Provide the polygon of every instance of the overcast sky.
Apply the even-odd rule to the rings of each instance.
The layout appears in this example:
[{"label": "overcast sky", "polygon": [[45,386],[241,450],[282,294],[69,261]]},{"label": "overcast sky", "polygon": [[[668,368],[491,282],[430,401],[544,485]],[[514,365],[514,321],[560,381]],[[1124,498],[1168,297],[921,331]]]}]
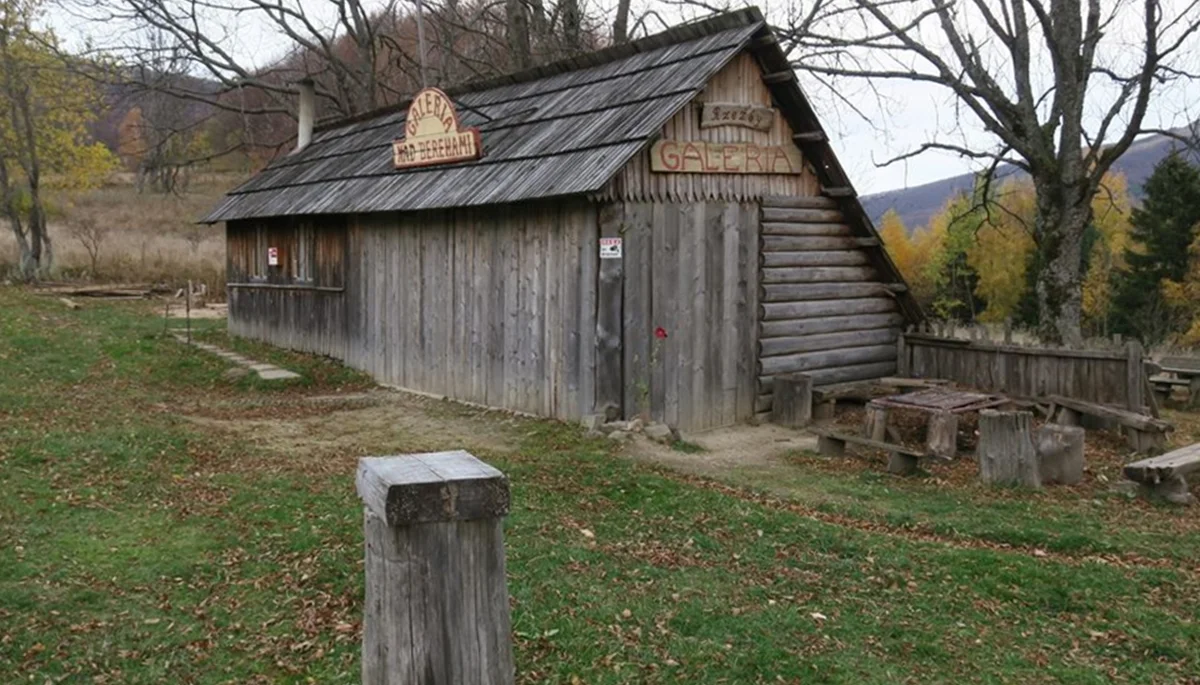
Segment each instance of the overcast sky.
[{"label": "overcast sky", "polygon": [[[944,153],[931,152],[915,159],[880,167],[882,163],[931,139],[949,141],[975,148],[991,147],[993,140],[970,115],[957,116],[953,98],[935,86],[910,82],[887,82],[870,89],[861,84],[840,83],[837,97],[807,74],[800,73],[800,82],[812,99],[846,171],[862,195],[916,185],[978,169],[978,164]],[[270,30],[265,22],[248,20],[245,14],[241,23],[224,37],[223,43],[248,64],[266,65],[289,49],[288,39]],[[1179,127],[1198,117],[1196,103],[1200,103],[1200,83],[1176,86],[1152,103],[1146,124],[1157,127]],[[104,45],[122,32],[110,24],[87,23],[68,11],[56,10],[47,15],[48,22],[69,44],[80,45],[87,39],[94,45]],[[653,0],[634,0],[635,15],[651,6],[664,21],[673,22],[696,16],[700,12]],[[795,7],[795,0],[762,0],[758,3],[773,23],[783,24],[789,7]],[[310,16],[325,17],[326,24],[332,24],[329,0],[283,0],[302,5]],[[584,0],[589,12],[607,12],[616,0]],[[652,19],[647,24],[652,33],[661,29],[663,23]],[[1132,26],[1115,26],[1113,31],[1136,31],[1136,16]],[[1180,6],[1192,0],[1166,0],[1167,7]],[[1108,7],[1113,0],[1103,0]]]}]

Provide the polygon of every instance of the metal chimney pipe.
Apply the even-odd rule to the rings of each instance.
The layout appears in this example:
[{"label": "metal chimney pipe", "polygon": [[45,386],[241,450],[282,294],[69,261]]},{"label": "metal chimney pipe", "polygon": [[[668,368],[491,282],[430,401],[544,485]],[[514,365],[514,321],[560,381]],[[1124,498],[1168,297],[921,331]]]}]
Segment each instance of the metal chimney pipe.
[{"label": "metal chimney pipe", "polygon": [[299,93],[298,110],[298,121],[297,140],[294,153],[303,150],[311,142],[314,125],[315,113],[315,84],[311,78],[304,78],[297,83]]}]

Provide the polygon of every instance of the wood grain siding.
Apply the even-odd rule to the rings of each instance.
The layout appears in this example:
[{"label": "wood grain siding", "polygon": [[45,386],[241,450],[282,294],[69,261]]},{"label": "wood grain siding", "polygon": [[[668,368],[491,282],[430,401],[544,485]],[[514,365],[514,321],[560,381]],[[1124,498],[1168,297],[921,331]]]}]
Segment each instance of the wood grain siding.
[{"label": "wood grain siding", "polygon": [[1132,384],[1129,375],[1129,360],[1126,351],[1080,350],[1023,347],[976,341],[941,339],[919,334],[905,335],[904,356],[910,376],[948,379],[981,390],[1028,398],[1060,395],[1089,402],[1142,409],[1144,373],[1138,354]]},{"label": "wood grain siding", "polygon": [[369,373],[383,383],[460,400],[572,420],[592,411],[595,394],[595,350],[597,215],[595,206],[580,199],[496,208],[360,215],[354,218],[349,246],[359,267],[347,282],[348,330],[352,332],[346,362]]},{"label": "wood grain siding", "polygon": [[[758,211],[756,204],[729,202],[680,203],[628,202],[613,205],[620,212],[624,251],[623,333],[624,403],[626,416],[644,415],[689,432],[732,424],[753,416],[758,329],[754,325],[758,304],[757,287]],[[654,334],[659,327],[667,334],[663,339]]]},{"label": "wood grain siding", "polygon": [[761,278],[759,320],[757,412],[769,412],[773,402],[773,380],[777,375],[801,372],[811,375],[816,386],[879,377],[896,373],[897,341],[904,320],[894,296],[900,285],[885,283],[871,264],[866,250],[881,249],[871,237],[853,236],[834,200],[822,197],[781,199],[768,197],[762,203]]},{"label": "wood grain siding", "polygon": [[[621,199],[633,201],[698,201],[713,200],[750,201],[768,195],[810,196],[819,194],[820,188],[814,173],[806,163],[804,173],[796,175],[738,174],[676,174],[651,171],[650,148],[637,154],[598,195],[604,199]],[[743,51],[736,56],[712,78],[701,93],[672,117],[662,129],[660,139],[683,141],[701,141],[709,143],[754,143],[761,146],[778,145],[793,146],[792,130],[783,117],[777,114],[769,131],[762,131],[736,126],[701,128],[699,119],[705,102],[738,103],[771,107],[773,103],[769,90],[763,82],[761,70],[751,53]]]},{"label": "wood grain siding", "polygon": [[[290,349],[340,358],[344,357],[347,337],[344,287],[347,270],[347,237],[344,217],[311,217],[311,276],[301,282],[295,258],[299,251],[296,221],[288,219],[228,222],[227,229],[228,326],[231,334],[257,339]],[[266,265],[265,246],[279,249],[279,265],[273,268]]]}]

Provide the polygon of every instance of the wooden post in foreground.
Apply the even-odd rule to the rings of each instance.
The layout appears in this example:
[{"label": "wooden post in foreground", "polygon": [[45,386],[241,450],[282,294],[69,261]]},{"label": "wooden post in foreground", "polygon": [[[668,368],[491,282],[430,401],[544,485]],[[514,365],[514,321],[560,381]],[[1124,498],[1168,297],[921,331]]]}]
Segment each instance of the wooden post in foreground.
[{"label": "wooden post in foreground", "polygon": [[498,470],[463,451],[359,459],[356,486],[365,508],[366,586],[363,626],[362,677],[363,685],[513,685],[515,678],[501,519],[509,512],[510,498],[507,478]]},{"label": "wooden post in foreground", "polygon": [[1032,435],[1032,413],[1022,411],[1007,412],[985,409],[980,412],[979,421],[978,457],[981,479],[986,484],[1009,485],[1020,485],[1037,488],[1041,486],[1040,471],[1037,454]]},{"label": "wooden post in foreground", "polygon": [[802,428],[810,423],[813,417],[812,406],[812,377],[805,374],[796,373],[777,376],[774,381],[774,394],[771,419],[773,423],[790,428]]}]

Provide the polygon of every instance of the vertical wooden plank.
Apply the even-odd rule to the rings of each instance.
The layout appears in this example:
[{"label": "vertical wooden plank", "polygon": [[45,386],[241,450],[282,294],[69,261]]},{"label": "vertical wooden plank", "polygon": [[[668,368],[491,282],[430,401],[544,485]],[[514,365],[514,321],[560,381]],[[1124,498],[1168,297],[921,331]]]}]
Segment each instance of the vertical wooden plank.
[{"label": "vertical wooden plank", "polygon": [[741,224],[738,246],[738,261],[740,269],[738,284],[738,307],[736,317],[740,327],[739,349],[737,374],[739,386],[737,408],[738,420],[752,418],[755,414],[755,400],[759,391],[757,373],[759,355],[758,342],[761,329],[759,299],[761,275],[760,259],[760,208],[757,202],[742,205]]},{"label": "vertical wooden plank", "polygon": [[1145,403],[1142,396],[1144,387],[1143,372],[1143,359],[1144,355],[1142,346],[1137,340],[1127,342],[1126,352],[1125,395],[1127,409],[1141,413]]},{"label": "vertical wooden plank", "polygon": [[664,328],[668,335],[666,339],[654,338],[650,340],[649,364],[650,372],[650,410],[652,419],[675,427],[675,417],[668,418],[666,410],[668,395],[673,392],[673,388],[669,389],[665,370],[670,351],[677,343],[669,336],[677,334],[673,319],[675,304],[673,300],[676,256],[675,245],[678,225],[676,209],[661,202],[646,203],[651,211],[652,234],[650,248],[652,252],[650,268],[651,290],[650,294],[651,328]]},{"label": "vertical wooden plank", "polygon": [[757,320],[743,320],[744,308],[740,306],[739,287],[739,244],[742,239],[741,220],[743,212],[737,202],[727,202],[722,208],[720,216],[721,226],[721,316],[712,322],[720,328],[719,344],[720,356],[720,425],[730,425],[738,420],[739,359],[743,354],[738,344],[739,327],[752,327],[757,325]]},{"label": "vertical wooden plank", "polygon": [[585,415],[597,412],[595,384],[597,351],[596,324],[599,261],[598,256],[598,217],[599,205],[588,203],[585,211],[577,212],[573,219],[581,239],[578,244],[578,260],[581,266],[579,283],[580,293],[579,322],[578,329],[580,333],[579,349],[580,359],[579,415]]},{"label": "vertical wooden plank", "polygon": [[624,224],[626,228],[624,236],[624,339],[625,407],[628,415],[650,417],[650,353],[653,337],[653,325],[651,321],[651,252],[653,248],[651,232],[652,206],[646,203],[624,203]]},{"label": "vertical wooden plank", "polygon": [[564,238],[562,250],[563,273],[561,302],[562,308],[563,344],[563,375],[564,393],[562,397],[565,418],[574,419],[581,417],[582,403],[579,397],[581,378],[581,363],[580,346],[582,338],[580,324],[580,312],[582,293],[581,285],[583,280],[579,235],[579,217],[585,210],[575,202],[568,202],[561,209],[559,221]]},{"label": "vertical wooden plank", "polygon": [[724,398],[722,378],[723,366],[721,362],[722,344],[722,326],[728,315],[722,306],[723,300],[724,253],[723,218],[725,203],[709,201],[706,207],[704,230],[705,254],[705,316],[707,323],[704,329],[704,366],[706,374],[704,378],[701,415],[704,419],[705,428],[726,425],[723,408]]},{"label": "vertical wooden plank", "polygon": [[[623,259],[611,258],[599,260],[596,319],[597,364],[596,369],[596,404],[597,408],[615,407],[619,416],[624,416],[623,403],[624,399],[622,363],[622,337]],[[618,238],[622,236],[622,214],[621,205],[617,203],[606,203],[599,208],[599,236],[606,238]]]},{"label": "vertical wooden plank", "polygon": [[509,272],[507,263],[511,240],[508,232],[506,208],[500,207],[495,210],[490,228],[491,240],[491,257],[489,269],[488,306],[488,346],[487,355],[488,377],[486,394],[488,406],[505,407],[505,371],[506,333],[509,312],[508,308],[507,283]]},{"label": "vertical wooden plank", "polygon": [[682,431],[692,430],[694,426],[694,404],[693,391],[698,376],[697,347],[696,338],[702,336],[697,319],[703,320],[703,313],[697,311],[697,292],[702,289],[700,278],[704,269],[701,246],[696,245],[703,240],[704,208],[701,204],[680,205],[682,213],[679,236],[680,253],[677,291],[678,315],[676,326],[679,332],[678,389],[678,428]]}]

